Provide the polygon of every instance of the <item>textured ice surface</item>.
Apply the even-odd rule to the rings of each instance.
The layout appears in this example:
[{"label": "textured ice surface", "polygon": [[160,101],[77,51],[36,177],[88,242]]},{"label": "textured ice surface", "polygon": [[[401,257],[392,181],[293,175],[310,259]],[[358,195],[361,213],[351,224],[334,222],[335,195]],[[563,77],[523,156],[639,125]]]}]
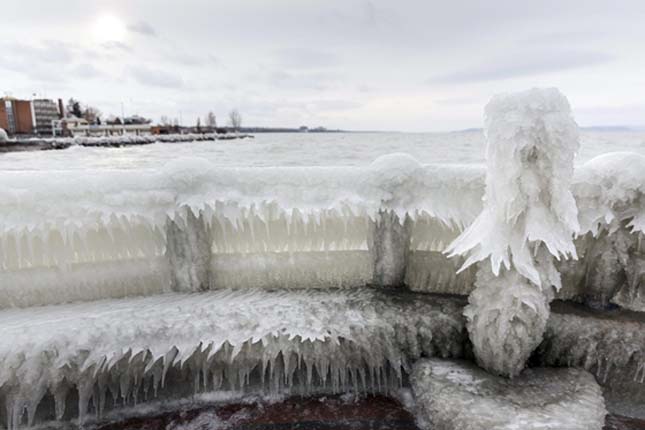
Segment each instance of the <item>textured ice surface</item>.
[{"label": "textured ice surface", "polygon": [[527,369],[518,377],[510,381],[487,373],[469,362],[434,359],[422,359],[415,364],[411,380],[415,396],[418,420],[422,428],[429,430],[525,430],[536,429],[601,430],[604,424],[606,412],[601,390],[591,374],[581,369],[555,369],[543,368]]},{"label": "textured ice surface", "polygon": [[553,258],[577,257],[573,237],[578,230],[577,209],[570,187],[573,174],[573,160],[578,147],[578,130],[565,97],[557,89],[534,89],[528,91],[494,97],[485,108],[487,147],[486,152],[487,170],[483,212],[447,249],[450,256],[467,256],[463,269],[477,263],[479,267],[476,288],[470,295],[464,314],[468,320],[468,329],[478,363],[493,373],[513,377],[521,371],[534,348],[538,346],[549,314],[548,304],[553,297],[552,288],[561,289],[561,278],[553,264]]},{"label": "textured ice surface", "polygon": [[579,211],[580,224],[582,233],[589,231],[596,234],[600,228],[605,226],[614,227],[626,220],[634,231],[645,232],[645,199],[643,195],[645,190],[645,156],[633,153],[621,153],[617,152],[601,155],[584,164],[578,169],[573,187]]},{"label": "textured ice surface", "polygon": [[502,265],[509,269],[513,268],[537,285],[541,284],[540,276],[533,260],[532,253],[536,246],[544,247],[557,258],[576,256],[572,237],[579,230],[576,203],[570,189],[573,173],[573,160],[579,146],[577,126],[571,115],[569,103],[557,89],[534,89],[525,92],[495,96],[485,108],[487,144],[486,154],[487,166],[485,203],[483,212],[450,247],[452,254],[469,255],[466,266],[489,258],[493,273],[498,274]]},{"label": "textured ice surface", "polygon": [[613,412],[618,402],[622,409],[634,405],[631,412],[619,409],[614,411],[632,415],[634,411],[640,409],[639,416],[645,417],[645,411],[642,406],[645,402],[645,320],[643,314],[619,310],[598,312],[554,301],[553,308],[541,346],[537,350],[536,356],[543,365],[552,366],[572,366],[584,368],[595,374],[599,382],[607,387],[606,391],[614,397],[618,394],[623,401],[610,403]]},{"label": "textured ice surface", "polygon": [[124,300],[103,300],[86,303],[0,311],[3,341],[0,345],[0,396],[6,404],[5,420],[12,429],[22,422],[33,422],[38,405],[41,419],[65,418],[74,410],[83,419],[91,412],[99,416],[117,400],[119,404],[132,404],[157,395],[186,395],[192,392],[178,391],[181,387],[197,391],[224,389],[233,390],[254,389],[277,393],[285,391],[305,393],[320,389],[336,392],[351,390],[385,391],[402,384],[402,372],[421,356],[459,357],[463,355],[465,332],[460,305],[447,299],[362,289],[323,292],[314,290],[283,292],[225,290],[195,294],[170,294]]},{"label": "textured ice surface", "polygon": [[503,270],[499,276],[494,276],[487,264],[477,272],[476,288],[469,296],[469,304],[464,311],[467,321],[467,326],[476,354],[477,362],[484,368],[495,374],[514,377],[520,373],[533,350],[540,344],[549,314],[549,297],[516,272]]},{"label": "textured ice surface", "polygon": [[[59,171],[43,172],[1,172],[4,185],[0,193],[0,278],[9,286],[0,293],[0,307],[37,305],[172,291],[198,291],[211,288],[242,287],[276,287],[283,278],[290,285],[305,287],[356,287],[374,281],[378,284],[400,284],[405,275],[408,249],[443,249],[475,215],[480,208],[481,170],[468,167],[422,166],[408,156],[396,154],[381,158],[366,168],[307,168],[221,169],[204,160],[179,160],[158,171],[113,171],[95,175]],[[127,283],[126,275],[136,273],[118,268],[140,266],[142,272]],[[409,227],[402,229],[396,220],[408,219]],[[243,271],[256,262],[261,262],[250,272]],[[98,270],[101,276],[88,276],[90,270]],[[450,191],[457,187],[461,190],[459,198]],[[414,241],[404,236],[410,231],[415,235]],[[45,274],[34,282],[36,272]],[[384,223],[383,214],[393,219]],[[257,283],[241,283],[242,278]]]},{"label": "textured ice surface", "polygon": [[[273,270],[286,274],[291,284],[326,286],[356,286],[374,277],[364,265],[355,270],[330,263],[343,260],[332,251],[366,251],[373,235],[371,227],[382,211],[393,211],[400,220],[407,219],[411,253],[407,259],[405,279],[414,290],[467,294],[472,289],[474,276],[458,277],[453,291],[446,283],[448,265],[430,269],[419,261],[431,256],[416,251],[443,251],[481,211],[484,188],[484,169],[474,166],[420,165],[408,157],[400,154],[385,157],[366,167],[270,168],[222,168],[202,159],[179,159],[158,170],[73,170],[0,171],[0,270],[0,282],[7,286],[0,294],[0,307],[33,305],[162,292],[188,280],[188,265],[181,271],[181,261],[200,261],[174,258],[173,271],[157,270],[164,258],[177,257],[179,248],[167,249],[169,225],[181,226],[187,223],[188,205],[196,218],[202,216],[207,224],[212,255],[211,266],[240,255],[238,267],[248,267],[251,260],[285,262],[286,266],[259,267],[255,276],[259,283],[250,286],[275,286]],[[572,185],[584,229],[593,224],[582,219],[593,219],[607,230],[618,218],[625,223],[641,212],[638,185],[621,179],[621,170],[611,160],[628,158],[633,171],[645,171],[645,163],[641,156],[606,156],[578,168]],[[644,309],[640,259],[628,259],[626,270],[631,280],[620,288],[615,302],[636,309]],[[294,255],[301,255],[303,260],[318,260],[321,251],[328,256],[326,269],[318,270],[315,264],[301,270],[293,268]],[[229,269],[213,285],[217,287],[242,287],[237,279],[246,275]],[[583,294],[577,284],[569,297]],[[134,276],[136,265],[141,266],[141,276]],[[330,275],[328,267],[338,267],[338,272]],[[86,276],[93,270],[101,276]],[[400,279],[400,268],[396,268],[396,279]],[[572,270],[584,274],[577,265]],[[130,269],[119,272],[119,265]],[[314,252],[309,257],[300,252]]]}]

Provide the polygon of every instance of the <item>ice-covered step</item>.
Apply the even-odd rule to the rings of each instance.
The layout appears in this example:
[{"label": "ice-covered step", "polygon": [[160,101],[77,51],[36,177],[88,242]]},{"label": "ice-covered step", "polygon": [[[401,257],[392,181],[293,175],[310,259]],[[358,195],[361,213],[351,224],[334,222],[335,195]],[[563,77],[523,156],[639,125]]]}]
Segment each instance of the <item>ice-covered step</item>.
[{"label": "ice-covered step", "polygon": [[417,418],[421,428],[429,430],[531,430],[555,429],[578,430],[601,430],[605,422],[606,411],[600,387],[591,374],[581,369],[534,368],[525,370],[517,377],[511,380],[490,374],[470,362],[459,360],[423,359],[414,364],[411,382],[416,401]]},{"label": "ice-covered step", "polygon": [[6,407],[0,408],[1,421],[11,429],[30,423],[58,419],[89,419],[119,405],[131,405],[151,398],[184,397],[196,392],[217,390],[307,393],[315,392],[376,391],[384,392],[403,383],[405,373],[420,356],[463,357],[467,338],[459,300],[431,296],[370,289],[347,290],[304,290],[296,291],[224,290],[193,294],[163,294],[155,296],[0,311],[2,338],[0,345],[0,396]]}]

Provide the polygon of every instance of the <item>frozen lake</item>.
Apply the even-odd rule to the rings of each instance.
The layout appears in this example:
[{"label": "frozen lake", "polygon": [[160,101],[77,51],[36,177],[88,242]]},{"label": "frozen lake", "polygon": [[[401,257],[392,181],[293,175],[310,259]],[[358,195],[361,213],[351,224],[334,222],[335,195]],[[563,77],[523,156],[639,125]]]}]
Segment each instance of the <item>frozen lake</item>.
[{"label": "frozen lake", "polygon": [[[315,166],[338,165],[365,165],[382,155],[398,152],[409,153],[423,163],[482,163],[484,158],[485,140],[481,130],[444,133],[276,133],[256,134],[254,139],[185,143],[166,143],[118,148],[95,148],[73,147],[67,150],[11,153],[0,155],[0,170],[83,169],[125,169],[154,168],[180,157],[204,157],[216,165],[227,166]],[[597,131],[581,130],[581,147],[577,162],[584,162],[602,153],[618,151],[632,151],[645,155],[645,131]]]}]

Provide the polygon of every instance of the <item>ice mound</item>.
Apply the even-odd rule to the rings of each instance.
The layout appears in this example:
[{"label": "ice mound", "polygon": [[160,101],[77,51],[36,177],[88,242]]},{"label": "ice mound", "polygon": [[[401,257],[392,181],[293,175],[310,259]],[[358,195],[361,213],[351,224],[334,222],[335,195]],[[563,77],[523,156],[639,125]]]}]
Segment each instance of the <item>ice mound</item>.
[{"label": "ice mound", "polygon": [[557,369],[543,368],[527,369],[517,378],[510,380],[491,375],[469,362],[434,359],[422,359],[415,364],[411,382],[416,400],[418,422],[422,428],[430,430],[523,430],[538,429],[601,430],[604,425],[606,412],[601,390],[591,374],[580,369]]},{"label": "ice mound", "polygon": [[0,129],[0,143],[8,142],[9,138],[5,130],[1,128]]},{"label": "ice mound", "polygon": [[[306,393],[322,390],[333,392],[356,391],[384,391],[401,386],[404,370],[409,370],[412,362],[422,356],[462,357],[466,340],[461,305],[447,299],[365,289],[326,291],[311,290],[272,292],[252,290],[239,291],[225,290],[195,294],[164,294],[152,297],[123,300],[105,300],[74,304],[0,311],[0,325],[3,329],[0,351],[0,397],[7,404],[0,411],[10,430],[24,423],[33,424],[39,410],[38,420],[71,418],[70,411],[76,411],[82,422],[91,414],[99,417],[114,404],[130,405],[157,396],[187,395],[204,390],[256,390],[277,393],[285,392]],[[180,387],[188,388],[189,392],[176,392]]]}]

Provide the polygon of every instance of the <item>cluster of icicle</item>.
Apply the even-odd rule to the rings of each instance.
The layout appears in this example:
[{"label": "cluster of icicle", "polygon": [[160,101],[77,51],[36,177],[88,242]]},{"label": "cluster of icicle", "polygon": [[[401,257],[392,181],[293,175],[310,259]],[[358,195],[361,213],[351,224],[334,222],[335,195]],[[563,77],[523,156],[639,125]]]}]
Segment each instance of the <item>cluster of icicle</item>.
[{"label": "cluster of icicle", "polygon": [[[201,204],[201,209],[185,206],[164,217],[150,217],[139,215],[111,215],[105,220],[99,218],[90,224],[64,223],[50,223],[32,228],[9,228],[0,235],[0,308],[60,303],[69,301],[146,295],[187,289],[173,287],[172,269],[183,263],[172,258],[174,254],[198,253],[203,265],[211,267],[215,277],[207,284],[209,288],[245,287],[273,287],[281,279],[286,286],[335,287],[359,286],[371,281],[371,266],[368,243],[375,228],[373,217],[364,210],[358,212],[349,206],[305,212],[298,209],[285,210],[273,203],[269,203],[240,207],[236,202]],[[460,232],[458,226],[445,224],[425,213],[419,213],[411,223],[412,241],[411,247],[420,251],[439,249]],[[199,237],[199,243],[190,242],[190,237]]]},{"label": "cluster of icicle", "polygon": [[635,381],[641,383],[645,382],[645,334],[642,329],[642,322],[638,320],[631,321],[627,318],[612,319],[608,318],[591,318],[570,313],[553,312],[537,355],[544,366],[556,366],[581,367],[595,374],[599,382],[605,383],[614,370],[624,376],[630,376]]},{"label": "cluster of icicle", "polygon": [[494,97],[485,108],[487,146],[486,151],[487,173],[483,212],[449,247],[451,255],[467,255],[464,267],[481,262],[477,281],[464,313],[478,363],[491,372],[513,377],[519,374],[530,354],[540,344],[549,314],[549,303],[554,297],[553,287],[561,289],[560,276],[553,264],[553,258],[577,257],[572,237],[579,230],[576,203],[570,189],[573,173],[573,160],[579,145],[577,124],[573,121],[567,99],[557,89],[535,89],[524,92]]},{"label": "cluster of icicle", "polygon": [[[304,291],[280,292],[227,290],[197,294],[169,294],[129,300],[108,300],[40,308],[6,310],[0,313],[0,324],[3,328],[3,342],[0,346],[0,396],[6,403],[8,429],[15,429],[23,424],[32,425],[38,409],[38,420],[68,419],[76,409],[81,423],[92,413],[99,416],[114,404],[133,404],[149,397],[187,396],[192,392],[172,392],[188,386],[196,390],[243,390],[252,388],[256,391],[305,393],[319,390],[332,392],[355,391],[387,391],[402,384],[402,370],[409,370],[410,363],[422,356],[461,357],[465,339],[460,307],[447,300],[402,300],[391,294],[367,289],[338,292]],[[77,409],[70,407],[70,397],[78,400]],[[48,405],[55,405],[48,414]]]}]

